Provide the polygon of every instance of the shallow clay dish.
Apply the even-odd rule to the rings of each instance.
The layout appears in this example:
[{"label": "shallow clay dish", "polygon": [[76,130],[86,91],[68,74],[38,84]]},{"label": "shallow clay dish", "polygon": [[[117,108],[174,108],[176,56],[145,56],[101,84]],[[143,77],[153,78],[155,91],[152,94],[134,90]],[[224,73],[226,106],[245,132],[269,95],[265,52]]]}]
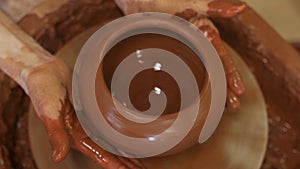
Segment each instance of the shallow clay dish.
[{"label": "shallow clay dish", "polygon": [[[244,78],[247,88],[247,93],[241,99],[241,107],[239,112],[235,113],[229,113],[225,112],[218,128],[212,137],[208,141],[203,144],[195,146],[182,153],[173,156],[161,158],[151,158],[142,160],[143,164],[149,169],[199,169],[200,167],[204,169],[259,169],[262,163],[266,149],[268,132],[266,107],[264,103],[263,96],[253,75],[242,60],[238,56],[238,55],[230,49],[239,70]],[[37,164],[38,168],[47,169],[80,169],[85,168],[87,169],[100,168],[91,161],[74,151],[70,153],[66,160],[59,164],[54,164],[51,159],[51,148],[42,123],[37,117],[32,108],[29,115],[29,132],[33,155]],[[70,68],[74,65],[77,55],[81,47],[89,35],[97,29],[95,28],[87,31],[75,38],[63,47],[56,55],[61,58],[67,63]]]}]

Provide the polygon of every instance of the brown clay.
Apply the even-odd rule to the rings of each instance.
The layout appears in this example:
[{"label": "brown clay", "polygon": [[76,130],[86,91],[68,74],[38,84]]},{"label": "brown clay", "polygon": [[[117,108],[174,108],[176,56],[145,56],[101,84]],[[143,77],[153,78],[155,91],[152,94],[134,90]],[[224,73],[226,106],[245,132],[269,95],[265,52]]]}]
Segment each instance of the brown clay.
[{"label": "brown clay", "polygon": [[[202,63],[195,53],[188,47],[181,42],[165,35],[153,34],[139,34],[125,39],[117,44],[106,54],[101,66],[99,66],[95,83],[95,91],[98,105],[104,116],[110,125],[123,134],[133,137],[147,137],[158,134],[165,130],[173,123],[176,118],[179,111],[178,102],[180,102],[179,91],[177,85],[170,85],[170,83],[177,83],[164,72],[157,73],[151,70],[144,71],[137,75],[133,80],[130,87],[131,91],[130,92],[133,104],[139,109],[147,109],[148,96],[149,92],[156,86],[160,86],[166,93],[168,101],[164,114],[154,121],[146,124],[141,124],[130,121],[121,116],[116,110],[112,101],[110,90],[110,85],[113,73],[120,62],[130,54],[136,52],[137,49],[141,50],[147,48],[160,48],[172,52],[182,59],[189,67],[192,71],[197,81],[200,94],[202,100],[199,112],[201,112],[193,129],[190,135],[175,148],[171,151],[173,153],[181,151],[192,145],[197,143],[197,137],[198,137],[208,112],[208,108],[210,105],[210,92],[207,74]],[[134,130],[138,128],[140,130]]]},{"label": "brown clay", "polygon": [[[236,112],[240,106],[240,102],[238,96],[240,96],[244,94],[246,90],[244,82],[240,74],[237,70],[236,66],[233,61],[222,40],[218,32],[213,26],[209,25],[210,21],[207,21],[207,18],[203,18],[199,17],[198,18],[189,20],[195,25],[198,26],[199,28],[207,37],[211,42],[216,50],[223,64],[226,76],[228,88],[226,106],[226,110],[229,112]],[[207,24],[199,25],[197,23],[202,21],[200,20],[205,20],[201,22],[208,22]]]},{"label": "brown clay", "polygon": [[[269,110],[269,115],[276,120],[276,116],[271,113],[280,115],[281,120],[288,120],[292,122],[292,125],[296,132],[299,131],[299,127],[295,124],[299,118],[295,113],[300,108],[296,106],[299,102],[297,98],[299,95],[296,82],[298,78],[297,75],[292,73],[291,70],[282,71],[288,67],[289,63],[300,63],[298,62],[293,62],[286,56],[299,57],[299,55],[294,53],[282,38],[278,38],[277,34],[275,42],[272,38],[268,41],[263,38],[270,31],[274,34],[271,28],[265,25],[265,22],[260,19],[254,12],[248,12],[240,17],[235,18],[230,21],[225,21],[223,24],[222,21],[218,21],[219,25],[222,29],[220,29],[222,36],[235,47],[235,49],[239,51],[255,73],[265,94],[267,95],[266,100],[269,105],[278,109],[278,112]],[[1,94],[8,93],[10,99],[6,101],[1,100],[1,104],[6,106],[4,113],[8,115],[17,114],[16,117],[21,115],[15,112],[18,112],[22,114],[27,108],[17,106],[24,101],[24,95],[19,88],[14,90],[13,94],[11,93],[12,89],[5,88]],[[271,56],[276,56],[280,55],[286,59],[286,62],[269,62],[268,67],[264,66],[263,60],[263,56]],[[77,23],[83,21],[79,19],[75,21],[73,27],[78,27],[77,31],[72,31],[68,37],[73,37],[79,32],[84,30],[86,27],[77,26]],[[28,142],[26,132],[23,132],[24,136],[17,137],[20,141],[19,147],[25,147],[29,144],[23,144],[24,142]],[[267,151],[266,158],[274,156],[273,163],[280,162],[280,158],[276,154],[269,150]],[[274,168],[278,169],[283,167],[274,165],[269,161],[267,166],[265,163],[264,168]],[[51,47],[48,40],[41,40],[40,43],[46,44],[47,48],[53,48],[55,52],[57,47]],[[120,12],[114,8],[112,9],[110,5],[107,9],[116,15],[120,15]],[[8,126],[13,129],[11,133],[17,133],[16,129],[17,123]],[[258,30],[262,31],[262,33],[252,39],[251,36]],[[300,166],[296,164],[290,164],[288,168],[299,168]],[[55,23],[49,23],[49,26],[53,26],[54,31],[60,30],[55,26]],[[34,168],[34,165],[24,164],[23,168]],[[18,120],[18,124],[22,124],[26,126],[26,120]],[[11,84],[10,80],[4,79],[2,84]],[[26,162],[25,158],[28,154],[23,157],[21,152],[17,155]],[[43,34],[48,34],[48,31],[42,31],[38,37],[43,37]],[[108,18],[114,15],[113,15],[96,16],[100,18]],[[64,44],[68,40],[61,40],[61,37],[55,37]],[[282,155],[286,150],[281,148],[278,152]],[[93,23],[95,20],[82,19],[89,23]],[[22,152],[30,153],[28,146]],[[286,145],[294,144],[293,142],[285,141]],[[255,25],[256,29],[250,29],[250,25]],[[11,135],[6,133],[4,137],[10,138]],[[280,47],[273,46],[276,44],[284,45]],[[267,93],[275,93],[279,94],[275,96]],[[300,141],[295,141],[295,145],[299,145]],[[33,24],[28,26],[32,28],[37,25]],[[279,136],[280,134],[274,131],[273,134]],[[57,17],[57,23],[59,23],[61,18]],[[66,25],[65,27],[66,31],[70,25]],[[63,37],[69,34],[59,34]],[[21,101],[16,104],[16,99]],[[96,8],[96,12],[102,11]],[[278,70],[270,70],[275,67]],[[281,141],[275,137],[274,138],[279,142]],[[277,99],[275,98],[285,98],[287,99]],[[289,160],[289,155],[285,157]],[[59,12],[57,16],[62,15]],[[46,38],[51,35],[45,35]],[[275,128],[277,124],[273,123]],[[44,26],[41,30],[45,30]],[[29,28],[27,32],[31,32]],[[261,21],[258,24],[257,21]],[[284,79],[285,75],[287,79]]]},{"label": "brown clay", "polygon": [[217,1],[213,1],[208,4],[208,8],[207,14],[212,17],[216,17],[229,18],[237,15],[243,11],[247,6],[248,5],[244,2],[237,0],[215,0]]},{"label": "brown clay", "polygon": [[300,42],[296,42],[298,43],[292,43],[292,44],[297,51],[298,49],[299,54],[300,52]]},{"label": "brown clay", "polygon": [[[82,0],[78,1],[74,0],[69,0],[68,2],[61,5],[60,7],[49,13],[47,13],[41,18],[34,12],[30,13],[24,17],[18,22],[20,27],[27,33],[37,40],[39,44],[51,53],[55,53],[59,49],[67,42],[75,36],[85,30],[89,28],[102,22],[116,18],[122,16],[116,5],[112,1],[108,0],[98,0],[90,1]],[[83,11],[89,11],[87,12],[81,12]]]},{"label": "brown clay", "polygon": [[[87,135],[82,128],[76,116],[73,108],[67,98],[61,103],[64,105],[61,111],[61,115],[63,116],[63,120],[62,121],[65,125],[65,129],[61,129],[63,130],[67,130],[69,134],[70,141],[73,148],[81,152],[91,159],[96,163],[105,168],[111,168],[138,169],[143,169],[143,167],[138,161],[129,159],[125,159],[120,160],[119,157],[112,154],[106,151],[94,143]],[[58,137],[58,141],[64,141],[62,140],[61,140]]]},{"label": "brown clay", "polygon": [[[202,89],[206,78],[206,74],[204,66],[194,52],[185,45],[179,41],[174,39],[167,36],[156,34],[143,34],[141,35],[136,35],[126,39],[120,42],[111,49],[106,55],[103,61],[103,73],[106,84],[110,88],[111,84],[112,76],[115,70],[122,60],[129,55],[137,50],[140,50],[148,48],[156,48],[163,49],[169,51],[173,53],[182,59],[191,69],[196,79],[199,86],[199,92]],[[135,107],[144,112],[148,107],[147,101],[149,92],[156,86],[158,86],[166,93],[168,101],[164,114],[174,113],[179,111],[180,102],[180,95],[179,88],[175,80],[169,75],[166,72],[162,71],[157,72],[153,70],[146,70],[139,73],[133,80],[130,87],[130,97]]]},{"label": "brown clay", "polygon": [[280,169],[294,169],[299,168],[300,162],[300,152],[298,151],[300,143],[300,127],[299,122],[300,116],[299,112],[300,108],[300,80],[299,68],[300,58],[299,53],[275,31],[259,16],[255,13],[252,9],[248,8],[240,15],[231,19],[223,20],[217,18],[213,18],[220,31],[221,36],[240,54],[254,73],[264,94],[268,109],[269,125],[270,130],[268,148],[266,154],[265,161],[262,168],[267,169],[271,168]]}]

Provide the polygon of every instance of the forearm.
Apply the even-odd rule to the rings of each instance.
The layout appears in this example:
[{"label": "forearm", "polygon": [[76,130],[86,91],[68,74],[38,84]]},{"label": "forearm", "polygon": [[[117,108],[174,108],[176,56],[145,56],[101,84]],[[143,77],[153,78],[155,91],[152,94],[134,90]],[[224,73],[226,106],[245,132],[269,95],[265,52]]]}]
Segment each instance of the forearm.
[{"label": "forearm", "polygon": [[206,15],[216,17],[229,18],[234,16],[238,14],[245,9],[247,5],[243,2],[238,0],[177,0],[179,1],[171,0],[114,0],[119,7],[126,15],[134,13],[143,12],[160,12],[172,14],[175,14],[183,12],[187,10],[190,12],[192,11],[196,13],[196,15]]},{"label": "forearm", "polygon": [[43,50],[32,38],[25,33],[14,23],[4,14],[0,10],[0,69],[8,75],[13,79],[26,91],[26,87],[25,82],[28,75],[34,68],[52,60],[51,55]]},{"label": "forearm", "polygon": [[186,0],[182,1],[166,0],[115,0],[116,3],[124,13],[125,14],[130,14],[140,12],[150,11],[153,12],[161,12],[173,14],[180,12],[182,12],[186,9],[191,9],[199,14],[206,14],[209,8],[208,6],[210,2],[214,1],[212,0]]}]

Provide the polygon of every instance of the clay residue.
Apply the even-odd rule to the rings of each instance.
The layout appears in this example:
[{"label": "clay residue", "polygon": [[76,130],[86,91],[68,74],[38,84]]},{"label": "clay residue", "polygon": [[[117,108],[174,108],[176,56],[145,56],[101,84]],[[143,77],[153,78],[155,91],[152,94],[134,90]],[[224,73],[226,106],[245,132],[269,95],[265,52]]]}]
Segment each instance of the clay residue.
[{"label": "clay residue", "polygon": [[298,50],[299,54],[300,52],[300,42],[296,42],[298,43],[292,43],[293,47],[297,50]]},{"label": "clay residue", "polygon": [[300,139],[300,126],[299,122],[300,116],[299,112],[300,108],[300,70],[299,66],[300,60],[300,55],[294,48],[281,37],[260,17],[252,9],[247,9],[244,13],[234,18],[225,20],[223,19],[213,18],[223,37],[241,56],[246,62],[255,75],[263,92],[267,106],[269,121],[269,140],[265,158],[262,169],[298,169],[300,166],[300,155],[299,151]]},{"label": "clay residue", "polygon": [[281,112],[277,112],[278,110],[275,106],[269,105],[268,108],[269,117],[268,121],[269,125],[269,139],[268,146],[264,162],[262,169],[298,169],[300,165],[300,137],[299,132],[287,119],[283,119],[282,116],[278,115]]},{"label": "clay residue", "polygon": [[35,169],[36,167],[34,162],[32,158],[30,146],[28,139],[27,122],[27,116],[26,112],[28,109],[29,99],[21,89],[12,80],[1,72],[0,73],[0,91],[1,95],[0,100],[0,162],[0,169],[20,168],[27,169]]},{"label": "clay residue", "polygon": [[[97,0],[93,1],[89,0],[71,0],[54,11],[48,13],[43,18],[39,18],[36,14],[29,14],[19,21],[19,24],[23,30],[33,37],[39,44],[52,53],[56,53],[59,48],[81,32],[93,26],[121,16],[120,12],[112,1],[108,0]],[[32,157],[30,145],[28,137],[27,116],[29,99],[19,86],[11,79],[2,72],[0,72],[0,169],[4,168],[8,169],[12,168],[33,169],[37,168]]]},{"label": "clay residue", "polygon": [[35,13],[30,14],[26,16],[19,21],[19,25],[23,28],[22,29],[33,37],[46,49],[52,53],[54,53],[59,49],[68,41],[78,34],[85,30],[94,25],[100,24],[105,21],[109,19],[114,19],[121,16],[121,13],[113,2],[108,0],[96,0],[92,1],[86,0],[69,0],[69,2],[62,5],[57,9],[51,13],[46,14],[42,19],[37,14],[39,9],[35,9]]},{"label": "clay residue", "polygon": [[219,0],[217,1],[213,1],[208,4],[208,9],[207,14],[210,16],[218,17],[229,18],[235,16],[240,13],[247,7],[246,3],[238,0]]},{"label": "clay residue", "polygon": [[[207,73],[203,64],[196,54],[188,46],[176,39],[163,35],[151,33],[146,33],[129,37],[119,42],[111,48],[105,56],[102,63],[98,68],[95,84],[96,99],[100,110],[110,125],[115,129],[128,136],[143,138],[159,134],[171,126],[176,118],[178,113],[189,106],[192,105],[198,95],[202,92],[203,98],[205,92],[201,89],[207,89]],[[151,49],[151,48],[160,49],[171,52],[183,61],[190,68],[197,83],[199,94],[191,95],[185,101],[190,102],[184,107],[180,107],[182,103],[180,92],[180,89],[175,79],[162,69],[161,71],[155,71],[152,69],[145,69],[133,77],[129,86],[129,95],[130,101],[135,108],[142,112],[150,109],[151,105],[149,101],[149,93],[156,87],[158,87],[165,93],[167,102],[163,111],[162,115],[173,114],[166,119],[161,116],[159,118],[152,122],[140,124],[129,120],[119,115],[119,113],[110,102],[102,101],[109,99],[104,99],[107,95],[105,91],[106,88],[104,82],[100,79],[104,78],[107,88],[111,90],[111,85],[114,73],[119,65],[127,57],[138,50]],[[206,115],[208,112],[200,112]],[[210,106],[208,104],[202,107]],[[134,129],[139,128],[139,131]]]},{"label": "clay residue", "polygon": [[[299,138],[300,128],[299,122],[300,116],[299,112],[300,108],[299,76],[294,72],[297,72],[296,68],[291,66],[300,64],[299,57],[295,50],[280,37],[263,21],[252,10],[248,10],[240,16],[235,18],[226,20],[222,19],[214,19],[223,37],[237,50],[253,71],[263,91],[268,107],[269,123],[270,131],[269,136],[270,138],[263,168],[270,169],[296,169],[300,168],[300,156],[296,153],[300,144]],[[121,16],[120,12],[112,1],[106,0],[97,0],[93,1],[89,0],[70,0],[70,2],[62,6],[54,12],[48,14],[41,18],[36,15],[27,15],[19,22],[21,27],[32,36],[44,47],[51,52],[54,53],[67,42],[79,33],[96,24]],[[0,160],[6,162],[1,164],[0,168],[25,168],[32,169],[36,168],[33,162],[28,141],[27,130],[27,116],[25,113],[27,110],[28,99],[19,87],[10,79],[1,72],[0,75],[0,91],[1,95],[0,100],[0,141]],[[297,62],[291,61],[291,58],[297,58]]]}]

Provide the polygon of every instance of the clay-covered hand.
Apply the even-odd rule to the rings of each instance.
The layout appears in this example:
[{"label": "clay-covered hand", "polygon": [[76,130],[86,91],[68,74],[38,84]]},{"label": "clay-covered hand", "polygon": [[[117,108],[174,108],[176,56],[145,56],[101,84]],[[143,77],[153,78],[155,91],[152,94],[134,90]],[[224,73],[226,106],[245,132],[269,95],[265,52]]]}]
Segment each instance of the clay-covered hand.
[{"label": "clay-covered hand", "polygon": [[228,87],[227,91],[226,110],[229,112],[233,112],[237,111],[240,105],[240,103],[239,96],[243,95],[245,92],[245,85],[241,76],[237,69],[235,64],[234,63],[219,34],[218,31],[210,20],[206,17],[200,16],[195,16],[197,17],[190,18],[189,21],[199,28],[210,41],[213,45],[217,52],[223,64],[223,65],[225,72],[227,83],[227,87]]},{"label": "clay-covered hand", "polygon": [[70,101],[71,83],[71,75],[65,64],[59,59],[55,58],[50,61],[35,68],[29,73],[25,83],[27,88],[28,95],[29,95],[37,113],[44,123],[53,149],[53,153],[52,157],[55,162],[60,162],[66,157],[71,147],[81,152],[106,169],[138,169],[143,167],[137,160],[132,159],[128,159],[113,155],[95,144],[86,134],[82,128],[74,112],[73,106]]},{"label": "clay-covered hand", "polygon": [[17,82],[29,96],[32,102],[38,116],[44,122],[53,150],[53,159],[56,163],[62,160],[67,156],[71,147],[75,148],[93,160],[101,166],[107,169],[138,169],[143,168],[137,160],[124,158],[116,156],[104,150],[91,141],[81,127],[74,112],[71,102],[71,74],[64,62],[48,53],[0,11],[0,69]]},{"label": "clay-covered hand", "polygon": [[[49,58],[49,60],[40,64],[30,69],[25,68],[22,72],[23,79],[21,85],[30,97],[37,114],[44,123],[53,149],[52,157],[55,162],[61,162],[67,155],[71,147],[78,150],[106,169],[138,169],[143,167],[137,160],[131,159],[127,159],[110,154],[92,142],[81,127],[75,114],[70,100],[71,82],[71,75],[66,65],[60,60],[56,58]],[[1,63],[9,65],[18,61],[12,57],[4,59],[0,59]],[[22,61],[15,65],[22,65]]]},{"label": "clay-covered hand", "polygon": [[186,10],[191,10],[195,12],[200,15],[206,15],[214,17],[220,17],[227,18],[235,16],[241,12],[246,8],[247,4],[238,0],[114,0],[119,7],[125,15],[129,14],[141,12],[160,12],[172,14],[178,13],[182,12]]},{"label": "clay-covered hand", "polygon": [[246,3],[236,0],[168,0],[115,0],[115,1],[122,11],[126,14],[130,14],[140,12],[161,12],[165,13],[174,14],[185,19],[189,21],[199,28],[213,44],[220,57],[223,64],[226,75],[227,82],[228,88],[227,93],[226,110],[232,112],[237,111],[240,105],[239,97],[245,93],[245,85],[240,74],[237,69],[230,55],[225,47],[216,27],[213,24],[207,17],[217,17],[226,18],[233,17],[241,13],[247,7]]}]

